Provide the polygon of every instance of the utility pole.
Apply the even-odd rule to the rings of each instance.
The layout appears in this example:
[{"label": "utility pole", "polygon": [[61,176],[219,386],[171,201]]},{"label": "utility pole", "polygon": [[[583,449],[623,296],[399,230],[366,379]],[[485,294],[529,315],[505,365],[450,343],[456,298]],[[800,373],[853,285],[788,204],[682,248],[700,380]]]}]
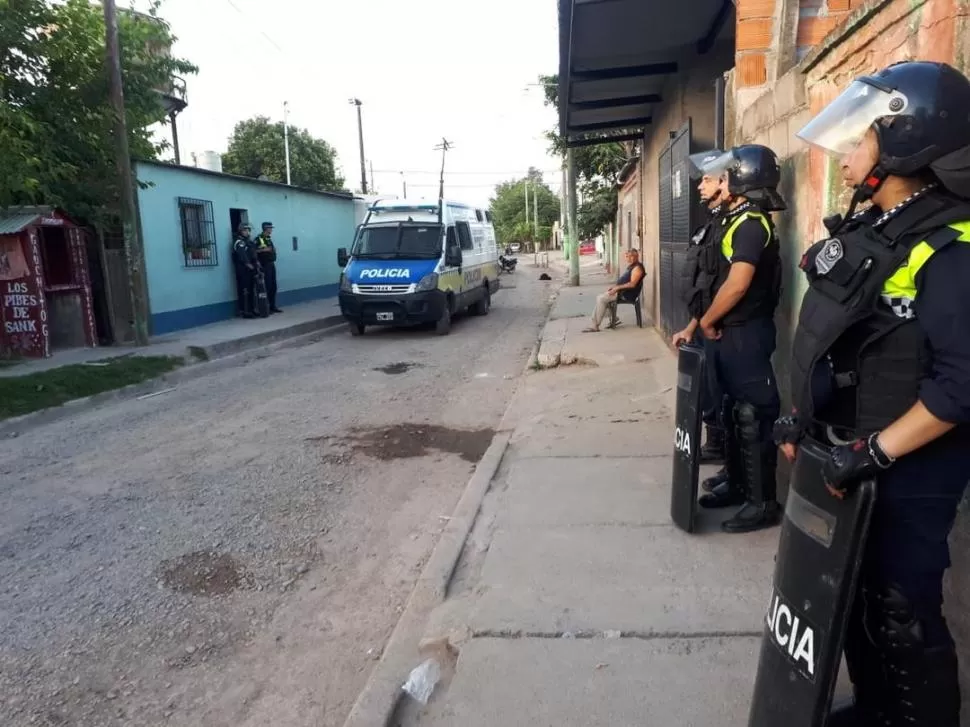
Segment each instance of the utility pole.
[{"label": "utility pole", "polygon": [[370,171],[370,180],[371,190],[373,194],[377,194],[376,185],[373,167],[372,159],[369,163]]},{"label": "utility pole", "polygon": [[529,189],[529,180],[527,176],[524,183],[525,205],[525,220],[526,230],[528,231],[530,216]]},{"label": "utility pole", "polygon": [[534,230],[534,234],[535,238],[534,247],[539,245],[538,234],[538,183],[533,183],[533,200]]},{"label": "utility pole", "polygon": [[439,217],[443,211],[444,189],[444,180],[446,153],[453,147],[452,143],[443,137],[442,142],[434,147],[434,150],[440,150],[442,154],[441,170],[439,190]]},{"label": "utility pole", "polygon": [[570,271],[570,285],[577,287],[580,285],[579,256],[578,251],[577,197],[576,182],[576,165],[574,148],[570,147],[567,151],[567,183],[568,207],[567,212],[568,240]]},{"label": "utility pole", "polygon": [[403,171],[400,172],[402,181],[403,195],[403,199],[407,199],[407,188],[406,179]]},{"label": "utility pole", "polygon": [[290,148],[289,150],[288,133],[288,115],[289,111],[288,106],[288,102],[284,101],[283,107],[284,111],[284,144],[286,173],[286,184],[291,186]]},{"label": "utility pole", "polygon": [[119,186],[120,209],[128,272],[128,283],[135,343],[139,347],[148,345],[148,310],[144,270],[144,252],[140,231],[137,224],[134,184],[128,141],[115,0],[103,0],[106,40],[106,63],[108,74],[110,99],[115,118],[114,129],[116,160]]},{"label": "utility pole", "polygon": [[367,183],[367,179],[362,122],[362,112],[361,108],[362,104],[361,100],[353,98],[348,101],[357,108],[360,154],[361,186],[362,194],[367,194],[368,190]]}]

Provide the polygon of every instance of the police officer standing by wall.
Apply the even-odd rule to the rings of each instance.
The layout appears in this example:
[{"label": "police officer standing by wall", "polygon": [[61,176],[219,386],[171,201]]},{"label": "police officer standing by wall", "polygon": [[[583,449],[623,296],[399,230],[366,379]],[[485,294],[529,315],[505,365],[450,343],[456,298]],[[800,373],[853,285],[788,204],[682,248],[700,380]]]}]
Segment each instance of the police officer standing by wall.
[{"label": "police officer standing by wall", "polygon": [[724,531],[735,533],[749,532],[778,524],[782,511],[776,500],[776,476],[777,450],[772,440],[772,428],[781,404],[771,360],[777,340],[773,316],[780,296],[781,270],[779,244],[769,212],[786,208],[776,189],[781,177],[775,153],[761,145],[744,145],[731,149],[710,170],[723,169],[721,188],[725,210],[721,223],[719,267],[713,300],[697,324],[707,340],[719,340],[717,357],[719,376],[726,394],[722,418],[728,439],[726,449],[727,478],[700,499],[701,507],[718,508],[743,505],[736,515],[721,524]]},{"label": "police officer standing by wall", "polygon": [[[845,655],[856,696],[853,707],[834,712],[827,725],[918,725],[922,727],[958,727],[960,707],[956,649],[942,612],[942,580],[950,561],[947,542],[970,472],[970,233],[970,81],[945,63],[905,62],[856,80],[797,135],[838,159],[844,180],[855,189],[848,217],[825,220],[832,236],[812,246],[801,262],[810,286],[803,301],[793,346],[792,393],[796,414],[777,421],[776,437],[790,459],[805,433],[834,447],[821,472],[833,496],[850,497],[854,482],[876,477],[875,508],[845,643]],[[869,200],[873,207],[853,216],[856,206]]]},{"label": "police officer standing by wall", "polygon": [[233,244],[232,251],[237,291],[237,315],[247,319],[254,318],[253,307],[254,301],[253,296],[256,267],[258,262],[254,244],[251,238],[251,226],[245,222],[239,224],[238,233]]},{"label": "police officer standing by wall", "polygon": [[[698,189],[701,204],[710,217],[696,230],[691,239],[684,267],[681,288],[691,321],[685,328],[672,336],[672,345],[676,348],[690,341],[702,346],[705,352],[705,386],[702,401],[706,440],[699,453],[700,463],[713,463],[723,461],[725,444],[723,424],[720,420],[723,390],[718,378],[717,353],[718,341],[705,338],[698,329],[699,320],[713,302],[714,286],[719,268],[722,198],[719,175],[705,173],[707,165],[720,160],[725,152],[714,149],[689,156],[689,161],[692,177],[699,178]],[[728,477],[722,472],[717,476],[719,482]],[[708,490],[713,487],[714,483],[706,485]]]},{"label": "police officer standing by wall", "polygon": [[255,245],[258,260],[265,277],[266,290],[270,313],[282,313],[282,310],[278,308],[276,303],[277,289],[277,274],[276,267],[277,253],[272,239],[273,227],[272,222],[263,222],[261,226],[261,234],[256,238]]}]

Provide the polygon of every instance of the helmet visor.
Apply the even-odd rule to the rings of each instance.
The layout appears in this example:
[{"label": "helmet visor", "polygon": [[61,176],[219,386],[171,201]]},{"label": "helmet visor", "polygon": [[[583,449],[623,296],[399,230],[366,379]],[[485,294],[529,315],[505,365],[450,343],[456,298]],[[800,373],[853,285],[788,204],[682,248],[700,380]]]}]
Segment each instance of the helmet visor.
[{"label": "helmet visor", "polygon": [[688,165],[690,176],[695,179],[699,179],[706,176],[713,177],[720,177],[727,167],[731,155],[718,149],[713,149],[706,151],[693,154],[688,157],[689,164]]},{"label": "helmet visor", "polygon": [[795,135],[801,139],[833,156],[841,157],[853,151],[873,124],[882,117],[898,115],[907,109],[908,103],[906,96],[898,91],[883,90],[862,80],[856,80],[842,93]]}]

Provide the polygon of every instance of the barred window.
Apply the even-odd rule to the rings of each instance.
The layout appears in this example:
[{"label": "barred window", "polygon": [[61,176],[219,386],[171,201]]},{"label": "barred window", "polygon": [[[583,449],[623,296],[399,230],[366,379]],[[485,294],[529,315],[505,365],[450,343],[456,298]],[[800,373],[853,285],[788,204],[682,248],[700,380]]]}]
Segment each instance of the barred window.
[{"label": "barred window", "polygon": [[218,265],[218,256],[212,203],[208,201],[188,198],[178,198],[184,261],[184,267],[209,267]]}]

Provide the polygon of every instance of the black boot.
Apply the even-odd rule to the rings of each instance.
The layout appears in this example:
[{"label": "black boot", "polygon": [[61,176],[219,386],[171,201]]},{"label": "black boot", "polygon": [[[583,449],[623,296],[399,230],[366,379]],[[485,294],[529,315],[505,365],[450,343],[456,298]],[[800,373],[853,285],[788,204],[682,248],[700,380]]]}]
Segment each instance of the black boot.
[{"label": "black boot", "polygon": [[701,496],[698,502],[701,507],[707,509],[717,509],[741,505],[746,500],[744,491],[738,486],[725,479],[713,488],[710,493]]},{"label": "black boot", "polygon": [[243,291],[243,310],[242,317],[246,319],[253,319],[256,317],[252,310],[252,291],[247,289]]},{"label": "black boot", "polygon": [[712,492],[715,487],[728,481],[727,467],[724,467],[714,475],[705,479],[701,483],[701,489],[705,492]]},{"label": "black boot", "polygon": [[729,533],[747,533],[777,525],[781,520],[782,510],[776,499],[776,481],[777,449],[772,441],[762,441],[760,422],[757,418],[757,412],[751,404],[742,401],[737,408],[738,435],[743,464],[746,502],[735,516],[722,523],[722,530]]},{"label": "black boot", "polygon": [[702,464],[710,464],[723,462],[725,455],[725,438],[723,429],[716,426],[706,425],[706,440],[699,453],[699,462]]}]

